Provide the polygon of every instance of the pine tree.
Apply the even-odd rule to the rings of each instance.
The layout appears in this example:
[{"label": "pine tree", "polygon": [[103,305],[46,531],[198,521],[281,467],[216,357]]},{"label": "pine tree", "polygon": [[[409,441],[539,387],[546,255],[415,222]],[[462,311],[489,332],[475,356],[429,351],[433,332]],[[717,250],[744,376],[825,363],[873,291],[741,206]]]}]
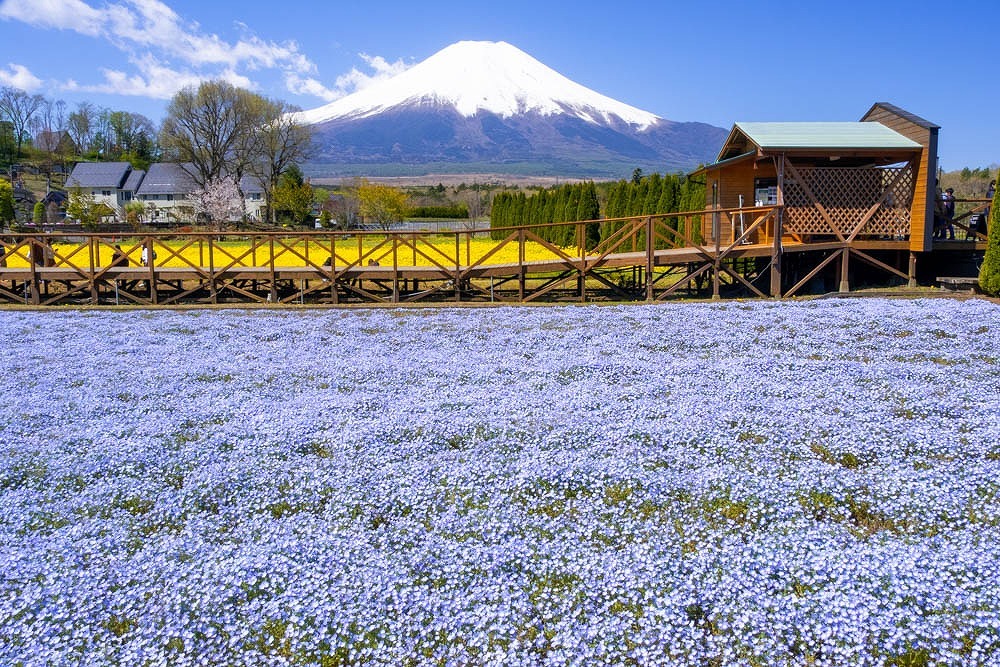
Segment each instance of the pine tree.
[{"label": "pine tree", "polygon": [[[600,217],[599,203],[595,184],[591,181],[584,185],[581,193],[576,216],[578,220],[595,221]],[[592,249],[597,246],[601,239],[601,224],[597,222],[588,222],[585,227],[584,234],[584,244],[587,249]]]},{"label": "pine tree", "polygon": [[648,180],[648,189],[644,201],[641,213],[644,215],[649,215],[655,213],[657,204],[662,190],[663,180],[659,173],[653,173]]},{"label": "pine tree", "polygon": [[984,293],[994,296],[1000,296],[1000,188],[995,192],[990,209],[990,214],[988,222],[988,231],[987,246],[979,277],[979,285]]}]

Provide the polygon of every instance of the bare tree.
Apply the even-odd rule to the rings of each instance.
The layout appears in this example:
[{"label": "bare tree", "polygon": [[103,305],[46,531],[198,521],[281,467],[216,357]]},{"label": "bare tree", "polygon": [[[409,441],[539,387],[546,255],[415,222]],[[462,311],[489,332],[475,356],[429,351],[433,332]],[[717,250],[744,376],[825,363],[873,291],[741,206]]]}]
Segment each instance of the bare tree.
[{"label": "bare tree", "polygon": [[99,156],[106,159],[113,156],[113,133],[110,123],[111,112],[108,108],[98,108],[95,118],[92,149],[97,151]]},{"label": "bare tree", "polygon": [[264,124],[263,107],[259,102],[261,97],[222,81],[203,82],[197,89],[187,88],[176,94],[171,100],[161,132],[161,145],[175,159],[193,164],[193,178],[201,187],[225,174],[242,175],[249,161],[249,154],[255,143],[256,130]]},{"label": "bare tree", "polygon": [[300,162],[307,157],[311,142],[311,132],[309,128],[297,122],[294,113],[297,109],[282,101],[268,100],[270,107],[266,110],[267,122],[260,128],[256,159],[250,161],[250,171],[259,181],[264,190],[265,201],[272,223],[276,222],[276,211],[274,205],[274,191],[283,172],[293,164]]},{"label": "bare tree", "polygon": [[67,130],[79,154],[83,156],[92,146],[95,127],[96,109],[89,102],[80,102],[76,111],[70,113],[67,120]]},{"label": "bare tree", "polygon": [[24,91],[13,87],[2,87],[0,91],[0,114],[11,122],[15,140],[16,148],[15,158],[19,155],[33,118],[46,100],[40,95],[30,95]]}]

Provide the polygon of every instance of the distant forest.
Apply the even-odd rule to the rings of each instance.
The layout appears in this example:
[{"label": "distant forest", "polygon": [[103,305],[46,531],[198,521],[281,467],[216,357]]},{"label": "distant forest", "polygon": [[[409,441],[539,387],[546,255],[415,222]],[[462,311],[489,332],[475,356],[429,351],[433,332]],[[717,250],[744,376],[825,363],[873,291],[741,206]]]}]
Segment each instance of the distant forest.
[{"label": "distant forest", "polygon": [[[705,188],[703,183],[679,174],[653,174],[645,176],[637,169],[630,181],[622,180],[601,186],[607,193],[602,208],[597,186],[592,182],[563,185],[538,191],[533,194],[505,191],[497,194],[492,201],[491,227],[493,239],[502,239],[506,234],[504,230],[518,226],[581,221],[594,221],[584,227],[584,244],[591,249],[616,232],[624,223],[618,219],[635,216],[672,213],[703,209],[705,205]],[[577,228],[572,225],[539,228],[536,233],[545,240],[559,246],[571,246],[579,243]],[[682,229],[683,221],[679,218],[671,218],[667,224],[700,241],[700,229]]]}]

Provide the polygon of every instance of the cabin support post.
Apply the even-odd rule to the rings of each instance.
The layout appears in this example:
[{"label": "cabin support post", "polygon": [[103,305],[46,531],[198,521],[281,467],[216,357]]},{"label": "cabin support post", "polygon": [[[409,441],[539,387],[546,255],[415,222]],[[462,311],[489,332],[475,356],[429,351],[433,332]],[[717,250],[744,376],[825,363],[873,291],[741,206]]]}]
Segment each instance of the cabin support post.
[{"label": "cabin support post", "polygon": [[770,276],[770,293],[773,298],[782,298],[782,267],[783,253],[780,230],[781,224],[780,211],[775,222],[775,234],[772,254]]},{"label": "cabin support post", "polygon": [[713,289],[712,300],[720,300],[720,257],[721,252],[720,243],[720,235],[719,214],[717,210],[713,215],[714,254],[713,261]]},{"label": "cabin support post", "polygon": [[784,154],[774,159],[777,175],[777,198],[776,203],[778,207],[775,212],[773,232],[774,237],[770,281],[770,293],[773,298],[779,298],[783,297],[782,288],[783,249],[782,244],[784,203],[783,199],[784,187]]},{"label": "cabin support post", "polygon": [[911,251],[909,254],[908,285],[911,288],[917,287],[916,275],[917,267],[917,254]]},{"label": "cabin support post", "polygon": [[849,261],[850,251],[849,247],[844,247],[841,252],[840,267],[840,276],[839,293],[846,293],[850,291],[849,277]]}]

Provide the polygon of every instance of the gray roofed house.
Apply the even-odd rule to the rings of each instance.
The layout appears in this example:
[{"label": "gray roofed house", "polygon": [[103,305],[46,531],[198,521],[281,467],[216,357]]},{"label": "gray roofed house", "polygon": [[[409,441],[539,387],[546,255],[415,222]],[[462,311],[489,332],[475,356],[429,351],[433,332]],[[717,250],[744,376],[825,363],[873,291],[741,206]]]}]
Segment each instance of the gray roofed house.
[{"label": "gray roofed house", "polygon": [[199,189],[188,167],[180,163],[153,163],[149,168],[137,193],[141,199],[153,201],[166,200],[164,196],[169,195],[179,199],[185,198],[187,194]]},{"label": "gray roofed house", "polygon": [[152,163],[137,191],[137,199],[148,207],[151,221],[162,221],[170,218],[183,219],[193,219],[192,205],[188,200],[188,195],[199,188],[187,167],[180,163]]},{"label": "gray roofed house", "polygon": [[132,200],[136,190],[143,178],[144,172],[140,170],[134,170],[129,162],[108,162],[100,163],[82,162],[76,164],[66,182],[66,189],[71,192],[77,189],[92,196],[96,202],[100,202],[117,211],[126,203]]},{"label": "gray roofed house", "polygon": [[137,170],[133,169],[127,178],[122,188],[125,191],[134,195],[138,190],[145,176],[146,172],[142,170]]},{"label": "gray roofed house", "polygon": [[121,189],[132,170],[131,165],[127,162],[108,162],[100,163],[82,162],[76,164],[66,182],[66,187],[70,189],[78,187],[84,189]]},{"label": "gray roofed house", "polygon": [[[193,168],[190,164],[178,163],[155,163],[150,166],[137,192],[138,199],[150,206],[152,220],[163,220],[168,218],[189,219],[193,216],[190,194],[200,189],[193,176]],[[264,200],[262,187],[255,177],[245,176],[241,179],[240,187],[244,195],[244,207],[248,217],[259,219]]]}]

